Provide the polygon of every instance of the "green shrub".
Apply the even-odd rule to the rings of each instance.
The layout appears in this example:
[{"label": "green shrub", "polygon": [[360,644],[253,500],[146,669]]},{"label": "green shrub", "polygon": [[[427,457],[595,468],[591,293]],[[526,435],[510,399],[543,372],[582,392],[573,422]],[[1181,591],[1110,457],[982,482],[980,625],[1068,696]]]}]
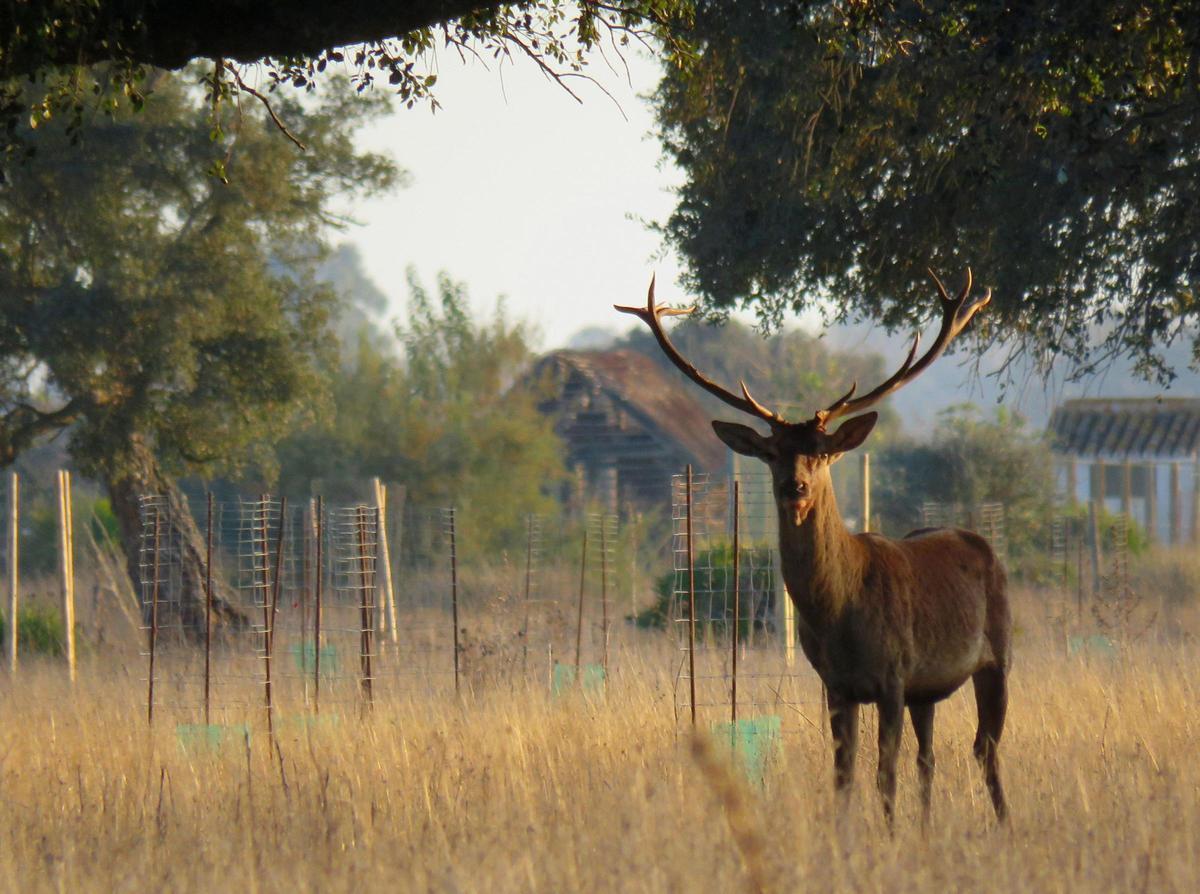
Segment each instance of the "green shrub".
[{"label": "green shrub", "polygon": [[[40,654],[50,656],[61,656],[64,651],[65,634],[62,617],[55,608],[31,605],[19,609],[18,652]],[[0,640],[7,642],[8,630],[8,622],[6,616],[0,615]]]},{"label": "green shrub", "polygon": [[102,543],[107,539],[115,543],[120,542],[120,528],[108,497],[97,497],[90,507],[90,521],[93,533],[97,542]]},{"label": "green shrub", "polygon": [[59,561],[59,539],[57,515],[55,510],[44,505],[35,505],[22,510],[21,526],[20,563],[22,577],[28,578],[42,577],[56,574]]},{"label": "green shrub", "polygon": [[[714,634],[726,634],[733,607],[733,551],[731,545],[722,545],[698,552],[695,557],[697,597],[696,616],[698,624],[706,626]],[[773,613],[774,601],[769,548],[742,549],[739,595],[740,636],[748,636],[752,622],[756,630],[773,629]],[[660,575],[655,584],[656,601],[652,606],[631,618],[639,628],[664,629],[668,627],[676,598],[674,594],[677,571],[670,571]]]}]

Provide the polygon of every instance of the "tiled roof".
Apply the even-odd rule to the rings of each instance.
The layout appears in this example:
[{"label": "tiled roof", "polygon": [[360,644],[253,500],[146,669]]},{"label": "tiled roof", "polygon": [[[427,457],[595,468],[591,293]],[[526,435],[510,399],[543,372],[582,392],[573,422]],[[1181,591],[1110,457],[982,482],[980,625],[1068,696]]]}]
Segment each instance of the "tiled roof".
[{"label": "tiled roof", "polygon": [[1200,398],[1127,398],[1115,399],[1091,398],[1070,400],[1055,409],[1049,424],[1053,448],[1058,453],[1081,457],[1110,458],[1191,458],[1200,448]]},{"label": "tiled roof", "polygon": [[533,370],[534,380],[549,373],[555,380],[564,381],[566,369],[574,370],[606,393],[644,426],[651,427],[680,446],[700,469],[718,471],[724,467],[726,450],[713,432],[709,415],[687,388],[664,373],[659,365],[642,353],[627,349],[604,351],[555,351],[538,361]]}]

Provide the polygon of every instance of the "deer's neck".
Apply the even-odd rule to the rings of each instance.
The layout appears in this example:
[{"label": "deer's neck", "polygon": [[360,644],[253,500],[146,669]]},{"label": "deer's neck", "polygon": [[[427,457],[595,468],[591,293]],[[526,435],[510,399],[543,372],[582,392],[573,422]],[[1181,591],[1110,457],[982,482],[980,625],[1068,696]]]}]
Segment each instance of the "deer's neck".
[{"label": "deer's neck", "polygon": [[813,507],[803,522],[797,525],[793,513],[781,506],[779,512],[779,523],[782,572],[790,595],[807,623],[814,628],[835,620],[861,589],[866,563],[866,553],[862,546],[846,528],[838,508],[830,476],[827,472],[814,482]]}]

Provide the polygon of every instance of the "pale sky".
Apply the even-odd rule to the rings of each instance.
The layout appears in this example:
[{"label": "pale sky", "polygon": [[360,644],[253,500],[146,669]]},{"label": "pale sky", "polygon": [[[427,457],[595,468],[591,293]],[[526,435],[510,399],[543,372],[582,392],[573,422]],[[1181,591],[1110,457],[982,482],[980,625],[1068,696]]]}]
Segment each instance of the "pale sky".
[{"label": "pale sky", "polygon": [[[585,101],[580,104],[525,59],[508,65],[461,62],[455,54],[442,54],[435,91],[442,106],[435,114],[426,106],[398,110],[362,131],[362,147],[386,152],[411,174],[411,186],[358,204],[350,212],[360,223],[342,237],[359,245],[369,275],[390,298],[389,318],[404,318],[406,293],[405,269],[412,264],[428,288],[443,269],[467,285],[476,313],[489,315],[499,295],[505,295],[511,318],[532,322],[540,332],[537,348],[553,350],[586,326],[598,326],[624,332],[636,324],[612,311],[612,303],[642,303],[651,274],[657,271],[659,300],[672,304],[689,301],[676,282],[680,268],[674,256],[661,257],[661,240],[641,221],[666,219],[675,203],[672,188],[683,176],[662,159],[649,104],[639,97],[652,91],[659,77],[657,63],[644,53],[628,52],[629,81],[596,58],[589,71],[611,95],[578,78],[570,84]],[[995,388],[966,374],[956,361],[943,361],[939,373],[927,375],[899,398],[914,420],[927,421],[941,406],[966,400],[994,406]],[[1070,387],[1029,382],[1005,395],[1005,402],[1041,420],[1064,393],[1156,393],[1146,383],[1134,381],[1123,371],[1108,380]],[[834,342],[849,350],[878,349],[891,361],[903,355],[908,334],[887,337],[867,325],[831,332]],[[1185,375],[1173,391],[1195,390],[1200,381]],[[1000,352],[982,362],[984,373],[1003,363]]]},{"label": "pale sky", "polygon": [[663,220],[675,203],[669,188],[680,178],[676,170],[662,166],[649,105],[638,97],[652,90],[658,79],[656,63],[630,50],[631,83],[596,60],[589,69],[621,106],[590,83],[573,78],[570,86],[585,100],[581,105],[527,61],[487,68],[478,62],[462,64],[455,54],[442,54],[435,91],[443,107],[435,113],[422,106],[399,110],[363,132],[362,146],[389,154],[412,175],[410,187],[356,205],[351,212],[363,224],[344,235],[361,249],[370,275],[392,300],[391,316],[404,316],[405,268],[413,264],[428,287],[442,269],[466,284],[477,311],[490,311],[498,295],[506,295],[511,316],[537,324],[544,350],[562,345],[573,333],[590,324],[626,331],[632,324],[612,311],[612,304],[643,302],[651,273],[657,270],[662,301],[686,301],[674,283],[680,268],[674,258],[656,259],[662,243],[639,219]]}]

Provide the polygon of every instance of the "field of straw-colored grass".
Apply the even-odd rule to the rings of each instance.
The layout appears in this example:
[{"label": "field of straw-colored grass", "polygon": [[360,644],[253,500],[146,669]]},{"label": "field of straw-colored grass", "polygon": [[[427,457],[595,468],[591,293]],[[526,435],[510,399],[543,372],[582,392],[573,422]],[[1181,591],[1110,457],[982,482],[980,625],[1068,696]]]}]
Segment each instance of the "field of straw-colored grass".
[{"label": "field of straw-colored grass", "polygon": [[1027,633],[1018,637],[1009,721],[1001,752],[1012,823],[997,828],[970,750],[974,708],[969,686],[938,708],[934,819],[926,834],[919,825],[912,736],[906,730],[895,835],[888,835],[874,790],[873,710],[866,712],[855,795],[840,820],[832,793],[829,735],[794,716],[784,718],[783,748],[761,784],[750,784],[719,747],[697,747],[672,712],[672,663],[660,637],[621,639],[617,666],[606,695],[551,698],[541,686],[480,688],[463,698],[381,694],[372,714],[303,723],[281,717],[275,747],[259,724],[217,749],[184,750],[168,715],[148,730],[137,673],[106,670],[101,655],[85,661],[73,692],[57,663],[26,661],[16,682],[4,676],[0,706],[0,887],[6,890],[192,890],[717,891],[760,888],[782,891],[1200,891],[1200,769],[1195,758],[1200,725],[1200,665],[1191,647],[1142,639],[1113,657],[1069,654],[1060,641]]}]

